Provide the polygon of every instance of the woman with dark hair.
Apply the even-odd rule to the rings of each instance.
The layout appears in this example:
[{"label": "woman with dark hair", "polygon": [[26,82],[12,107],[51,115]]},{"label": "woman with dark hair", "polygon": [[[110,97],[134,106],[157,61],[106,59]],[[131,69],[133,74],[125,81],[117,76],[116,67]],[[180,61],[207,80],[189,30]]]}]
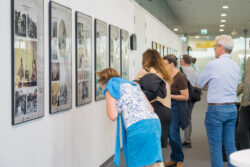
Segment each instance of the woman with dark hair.
[{"label": "woman with dark hair", "polygon": [[[136,80],[140,83],[139,81],[144,79],[148,74],[158,76],[161,81],[164,82],[164,85],[160,85],[158,86],[163,86],[165,87],[160,87],[156,90],[160,90],[164,88],[165,94],[164,98],[162,95],[162,97],[158,94],[152,99],[150,99],[150,102],[153,107],[155,112],[158,116],[160,118],[162,131],[161,140],[162,148],[166,148],[167,146],[167,142],[171,120],[171,114],[172,116],[171,107],[171,99],[170,94],[171,96],[170,86],[172,82],[172,80],[170,72],[165,65],[163,60],[159,53],[156,50],[152,49],[148,49],[143,53],[142,64],[143,70],[142,68],[136,78]],[[154,83],[156,79],[151,79],[147,81],[148,84],[153,86],[156,87],[156,84]],[[141,83],[141,87],[143,86]]]},{"label": "woman with dark hair", "polygon": [[182,145],[180,135],[180,128],[185,129],[189,124],[190,119],[189,118],[188,105],[187,101],[189,97],[189,95],[187,81],[184,75],[176,68],[177,64],[177,59],[175,55],[171,54],[164,57],[163,58],[167,68],[170,70],[172,76],[173,82],[171,86],[171,97],[172,121],[170,127],[170,136],[169,134],[171,148],[172,150],[170,157],[171,157],[171,161],[170,161],[164,165],[167,167],[176,165],[178,167],[184,167],[184,155],[182,149]]},{"label": "woman with dark hair", "polygon": [[139,86],[132,82],[120,78],[120,74],[113,68],[107,68],[97,73],[99,79],[98,81],[104,90],[106,98],[107,116],[113,121],[117,120],[117,131],[115,153],[114,162],[116,166],[119,166],[120,155],[119,122],[121,116],[122,131],[123,149],[126,165],[129,167],[150,166],[151,167],[163,167],[162,159],[162,155],[160,141],[161,128],[159,119],[153,111],[152,107],[143,93]]}]

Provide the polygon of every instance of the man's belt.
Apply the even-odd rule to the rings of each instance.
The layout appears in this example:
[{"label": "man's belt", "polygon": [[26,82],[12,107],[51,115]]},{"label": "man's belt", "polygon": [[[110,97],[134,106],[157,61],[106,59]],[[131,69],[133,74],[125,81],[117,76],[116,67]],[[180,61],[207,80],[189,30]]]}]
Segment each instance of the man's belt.
[{"label": "man's belt", "polygon": [[208,105],[226,105],[237,104],[234,102],[230,102],[226,103],[208,103]]}]

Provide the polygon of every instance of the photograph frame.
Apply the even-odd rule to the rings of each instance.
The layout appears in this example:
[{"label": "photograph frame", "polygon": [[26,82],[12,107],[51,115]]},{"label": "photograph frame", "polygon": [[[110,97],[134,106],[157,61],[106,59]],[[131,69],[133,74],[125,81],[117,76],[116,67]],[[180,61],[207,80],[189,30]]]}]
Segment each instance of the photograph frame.
[{"label": "photograph frame", "polygon": [[98,82],[98,77],[96,73],[97,72],[109,67],[108,53],[108,24],[102,20],[96,19],[94,21],[94,54],[95,60],[94,64],[95,72],[95,101],[98,101],[104,99],[105,97],[103,93],[103,90]]},{"label": "photograph frame", "polygon": [[157,43],[153,41],[152,42],[152,49],[158,50],[157,49]]},{"label": "photograph frame", "polygon": [[[92,36],[93,28],[92,21],[92,17],[83,13],[76,11],[75,14],[75,68],[75,75],[76,81],[75,85],[76,95],[76,106],[81,106],[92,102],[92,96],[93,98],[92,89],[92,60],[93,62],[92,55],[92,44],[93,40]],[[81,55],[79,54],[82,53]]]},{"label": "photograph frame", "polygon": [[[110,24],[109,27],[109,67],[111,67],[118,71],[121,75],[122,70],[121,72],[121,51],[120,33],[120,28],[116,26]],[[115,55],[112,55],[116,53],[116,57]],[[117,40],[113,39],[116,38],[117,38]],[[113,61],[116,60],[116,62]]]},{"label": "photograph frame", "polygon": [[52,114],[62,111],[70,110],[72,107],[72,9],[51,0],[49,3],[49,113]]},{"label": "photograph frame", "polygon": [[125,30],[121,29],[120,30],[120,34],[121,50],[121,77],[127,80],[129,80],[129,57],[130,47],[129,32]]},{"label": "photograph frame", "polygon": [[44,116],[44,5],[43,0],[37,0],[32,2],[25,0],[11,0],[11,69],[11,99],[12,111],[11,113],[12,117],[11,121],[13,126],[14,125],[40,118]]}]

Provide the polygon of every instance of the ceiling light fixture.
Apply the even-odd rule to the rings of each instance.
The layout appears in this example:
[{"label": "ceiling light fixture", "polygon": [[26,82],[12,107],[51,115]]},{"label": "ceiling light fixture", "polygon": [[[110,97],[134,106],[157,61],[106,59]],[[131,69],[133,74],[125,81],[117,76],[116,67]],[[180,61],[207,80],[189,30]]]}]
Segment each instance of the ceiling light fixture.
[{"label": "ceiling light fixture", "polygon": [[195,38],[199,38],[199,36],[195,36]]},{"label": "ceiling light fixture", "polygon": [[221,15],[222,17],[226,17],[228,15],[226,13],[222,13]]},{"label": "ceiling light fixture", "polygon": [[234,36],[235,35],[237,35],[237,33],[235,29],[235,23],[234,25],[234,29],[231,34]]},{"label": "ceiling light fixture", "polygon": [[228,9],[230,7],[227,5],[223,5],[222,8],[224,9]]},{"label": "ceiling light fixture", "polygon": [[223,29],[219,29],[220,32],[223,32],[225,30]]},{"label": "ceiling light fixture", "polygon": [[178,31],[178,28],[175,28],[172,30],[177,31]]},{"label": "ceiling light fixture", "polygon": [[226,22],[226,20],[221,20],[221,22]]},{"label": "ceiling light fixture", "polygon": [[223,24],[221,24],[220,27],[225,27],[225,25]]}]

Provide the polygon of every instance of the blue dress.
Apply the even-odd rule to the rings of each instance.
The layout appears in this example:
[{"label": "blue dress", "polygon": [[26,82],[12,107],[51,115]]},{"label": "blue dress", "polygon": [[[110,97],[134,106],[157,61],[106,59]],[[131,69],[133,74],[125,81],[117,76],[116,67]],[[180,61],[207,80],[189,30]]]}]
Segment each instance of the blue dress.
[{"label": "blue dress", "polygon": [[117,124],[116,146],[114,162],[116,166],[119,166],[120,155],[119,122],[121,116],[123,149],[126,165],[129,167],[136,167],[150,165],[162,161],[161,140],[161,127],[160,122],[158,117],[150,108],[139,86],[132,82],[122,79],[118,77],[114,77],[109,80],[104,91],[104,95],[107,90],[108,90],[112,97],[116,98],[116,105],[118,113]]}]

